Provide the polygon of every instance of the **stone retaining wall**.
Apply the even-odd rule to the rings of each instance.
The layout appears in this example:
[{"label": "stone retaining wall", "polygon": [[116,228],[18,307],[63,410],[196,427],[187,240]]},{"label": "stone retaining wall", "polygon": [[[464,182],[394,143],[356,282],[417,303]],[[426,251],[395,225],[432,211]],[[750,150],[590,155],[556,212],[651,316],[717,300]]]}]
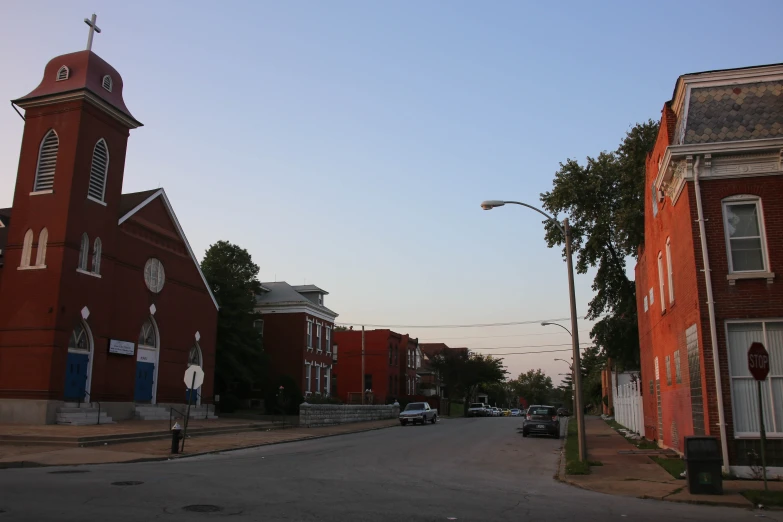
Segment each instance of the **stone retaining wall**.
[{"label": "stone retaining wall", "polygon": [[359,422],[399,418],[399,406],[389,405],[350,405],[314,404],[302,403],[299,409],[299,426],[304,427],[312,427],[336,425]]}]

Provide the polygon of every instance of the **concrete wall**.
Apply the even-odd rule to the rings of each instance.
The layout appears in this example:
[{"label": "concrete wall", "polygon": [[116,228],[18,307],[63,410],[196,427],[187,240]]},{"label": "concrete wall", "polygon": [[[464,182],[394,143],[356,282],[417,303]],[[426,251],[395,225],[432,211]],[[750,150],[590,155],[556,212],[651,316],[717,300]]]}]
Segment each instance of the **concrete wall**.
[{"label": "concrete wall", "polygon": [[56,422],[56,414],[57,408],[63,405],[63,401],[47,400],[11,399],[0,399],[0,418],[4,424],[30,424],[34,425],[53,424]]},{"label": "concrete wall", "polygon": [[299,410],[299,424],[303,427],[315,427],[388,419],[396,419],[399,414],[399,407],[392,405],[352,405],[312,404],[302,403]]}]

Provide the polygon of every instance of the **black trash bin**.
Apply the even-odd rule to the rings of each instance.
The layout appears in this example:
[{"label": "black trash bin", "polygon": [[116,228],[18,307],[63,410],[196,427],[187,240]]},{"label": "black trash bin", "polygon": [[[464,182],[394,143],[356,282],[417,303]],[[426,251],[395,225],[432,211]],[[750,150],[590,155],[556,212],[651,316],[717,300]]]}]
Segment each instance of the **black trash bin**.
[{"label": "black trash bin", "polygon": [[722,457],[718,439],[714,437],[702,436],[685,437],[685,455],[688,489],[691,494],[710,494],[719,495],[723,494],[722,479]]}]

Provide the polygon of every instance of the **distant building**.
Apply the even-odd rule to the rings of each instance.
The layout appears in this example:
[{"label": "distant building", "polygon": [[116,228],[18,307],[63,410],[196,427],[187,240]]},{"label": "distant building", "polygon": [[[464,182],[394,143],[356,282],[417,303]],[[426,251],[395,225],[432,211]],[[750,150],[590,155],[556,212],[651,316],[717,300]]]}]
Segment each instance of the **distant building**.
[{"label": "distant building", "polygon": [[375,403],[385,403],[404,397],[417,395],[417,366],[421,360],[421,354],[418,348],[418,340],[404,334],[400,334],[387,329],[365,331],[365,368],[363,380],[361,371],[362,357],[362,332],[358,330],[345,330],[334,332],[335,342],[339,347],[339,377],[337,389],[338,397],[347,402],[361,402],[361,393],[371,389]]},{"label": "distant building", "polygon": [[747,368],[747,350],[753,341],[763,342],[770,354],[773,368],[763,387],[767,444],[767,463],[776,474],[783,473],[783,282],[778,277],[783,265],[783,106],[783,65],[771,65],[682,75],[676,82],[672,100],[664,104],[657,142],[646,164],[644,242],[636,269],[636,289],[639,326],[645,434],[662,446],[684,452],[684,437],[691,435],[719,436],[726,464],[736,474],[749,475],[753,466],[759,465],[760,443],[756,386]]},{"label": "distant building", "polygon": [[305,396],[314,395],[331,395],[332,366],[334,358],[332,352],[334,321],[338,315],[324,305],[324,297],[328,292],[313,285],[292,286],[284,282],[262,283],[262,292],[256,296],[256,310],[262,317],[256,324],[264,339],[264,348],[269,357],[272,378],[284,375],[291,377]]},{"label": "distant building", "polygon": [[420,388],[423,395],[430,396],[436,396],[444,398],[449,398],[447,391],[445,387],[438,377],[436,372],[432,369],[431,364],[432,359],[438,355],[448,352],[469,354],[469,349],[464,347],[456,348],[451,348],[444,343],[421,343],[420,347],[422,354],[422,363],[417,371],[420,381]]}]

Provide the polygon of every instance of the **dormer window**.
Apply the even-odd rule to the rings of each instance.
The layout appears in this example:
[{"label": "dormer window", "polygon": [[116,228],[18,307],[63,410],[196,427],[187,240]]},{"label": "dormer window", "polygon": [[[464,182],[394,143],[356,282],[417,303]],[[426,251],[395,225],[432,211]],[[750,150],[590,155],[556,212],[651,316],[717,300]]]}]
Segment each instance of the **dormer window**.
[{"label": "dormer window", "polygon": [[64,65],[57,71],[56,81],[63,81],[68,79],[69,78],[69,74],[70,72],[68,67]]},{"label": "dormer window", "polygon": [[113,83],[112,79],[109,75],[105,75],[102,80],[102,87],[108,91],[110,92],[112,91]]}]

